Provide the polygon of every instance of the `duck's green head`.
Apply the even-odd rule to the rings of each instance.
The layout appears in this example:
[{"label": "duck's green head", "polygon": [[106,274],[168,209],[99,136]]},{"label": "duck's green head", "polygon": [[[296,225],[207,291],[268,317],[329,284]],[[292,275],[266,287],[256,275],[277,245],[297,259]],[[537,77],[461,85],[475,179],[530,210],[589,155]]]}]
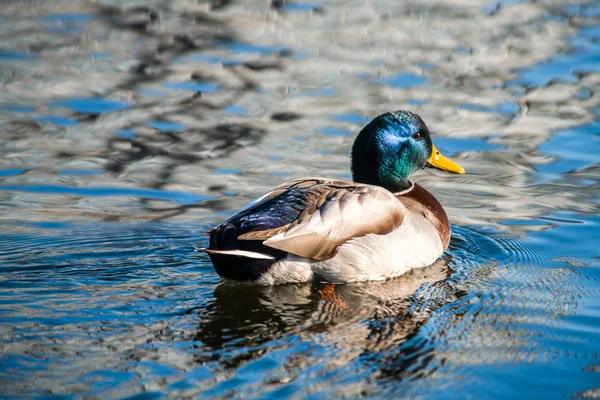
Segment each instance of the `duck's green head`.
[{"label": "duck's green head", "polygon": [[436,168],[453,173],[461,174],[465,172],[463,168],[441,155],[432,142],[429,130],[421,118],[412,112],[400,110],[383,114],[377,117],[361,130],[355,141],[352,150],[352,174],[355,182],[377,185],[384,187],[394,192],[408,188],[411,184],[408,179],[411,174],[427,166]]}]

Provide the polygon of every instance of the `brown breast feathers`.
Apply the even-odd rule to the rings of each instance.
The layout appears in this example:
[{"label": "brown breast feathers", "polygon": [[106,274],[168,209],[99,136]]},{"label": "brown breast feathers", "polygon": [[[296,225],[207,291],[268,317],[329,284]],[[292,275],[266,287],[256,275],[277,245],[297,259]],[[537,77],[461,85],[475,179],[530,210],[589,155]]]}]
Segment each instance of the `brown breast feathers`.
[{"label": "brown breast feathers", "polygon": [[450,228],[446,212],[436,198],[420,185],[414,183],[414,188],[407,193],[398,196],[399,200],[403,202],[407,207],[415,212],[421,212],[425,218],[435,226],[438,232],[442,242],[444,250],[448,247],[450,238]]}]

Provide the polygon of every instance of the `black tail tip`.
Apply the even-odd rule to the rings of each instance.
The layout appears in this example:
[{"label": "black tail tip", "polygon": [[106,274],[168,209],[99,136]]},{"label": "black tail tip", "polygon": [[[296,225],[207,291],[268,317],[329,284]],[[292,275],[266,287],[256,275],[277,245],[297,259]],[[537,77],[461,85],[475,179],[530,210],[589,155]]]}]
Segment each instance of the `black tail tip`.
[{"label": "black tail tip", "polygon": [[227,254],[216,254],[208,252],[209,256],[217,273],[223,278],[241,282],[254,282],[261,278],[277,260],[275,259],[256,259]]}]

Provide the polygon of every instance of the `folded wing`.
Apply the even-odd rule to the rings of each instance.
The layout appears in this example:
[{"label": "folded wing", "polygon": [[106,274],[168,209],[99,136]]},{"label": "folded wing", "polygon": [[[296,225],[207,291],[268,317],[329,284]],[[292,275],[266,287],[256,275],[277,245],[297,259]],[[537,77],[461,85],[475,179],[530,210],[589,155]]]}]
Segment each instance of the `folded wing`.
[{"label": "folded wing", "polygon": [[390,192],[380,187],[318,178],[309,178],[290,182],[275,189],[225,222],[237,226],[237,241],[260,241],[265,246],[303,257],[319,260],[325,260],[334,256],[338,247],[350,239],[368,234],[384,235],[398,228],[402,223],[406,210],[403,204]]}]

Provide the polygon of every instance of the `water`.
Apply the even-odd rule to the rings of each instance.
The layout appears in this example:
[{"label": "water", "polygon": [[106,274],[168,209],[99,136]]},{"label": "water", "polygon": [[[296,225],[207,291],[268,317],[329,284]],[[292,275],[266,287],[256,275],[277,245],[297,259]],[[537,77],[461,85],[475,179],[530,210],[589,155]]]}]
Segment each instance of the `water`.
[{"label": "water", "polygon": [[[4,397],[94,398],[231,397],[258,398],[390,397],[413,398],[587,398],[600,396],[599,328],[600,324],[599,177],[600,2],[506,1],[460,3],[372,1],[267,2],[231,1],[172,2],[156,0],[144,4],[113,2],[13,2],[2,7],[0,42],[0,393]],[[288,179],[310,175],[349,179],[348,154],[354,135],[378,113],[402,108],[418,112],[433,130],[436,146],[459,162],[469,173],[458,177],[427,169],[413,177],[443,202],[454,228],[449,251],[434,265],[391,281],[330,287],[320,283],[271,287],[243,287],[221,284],[207,257],[196,249],[208,243],[203,233],[264,191]]]}]

